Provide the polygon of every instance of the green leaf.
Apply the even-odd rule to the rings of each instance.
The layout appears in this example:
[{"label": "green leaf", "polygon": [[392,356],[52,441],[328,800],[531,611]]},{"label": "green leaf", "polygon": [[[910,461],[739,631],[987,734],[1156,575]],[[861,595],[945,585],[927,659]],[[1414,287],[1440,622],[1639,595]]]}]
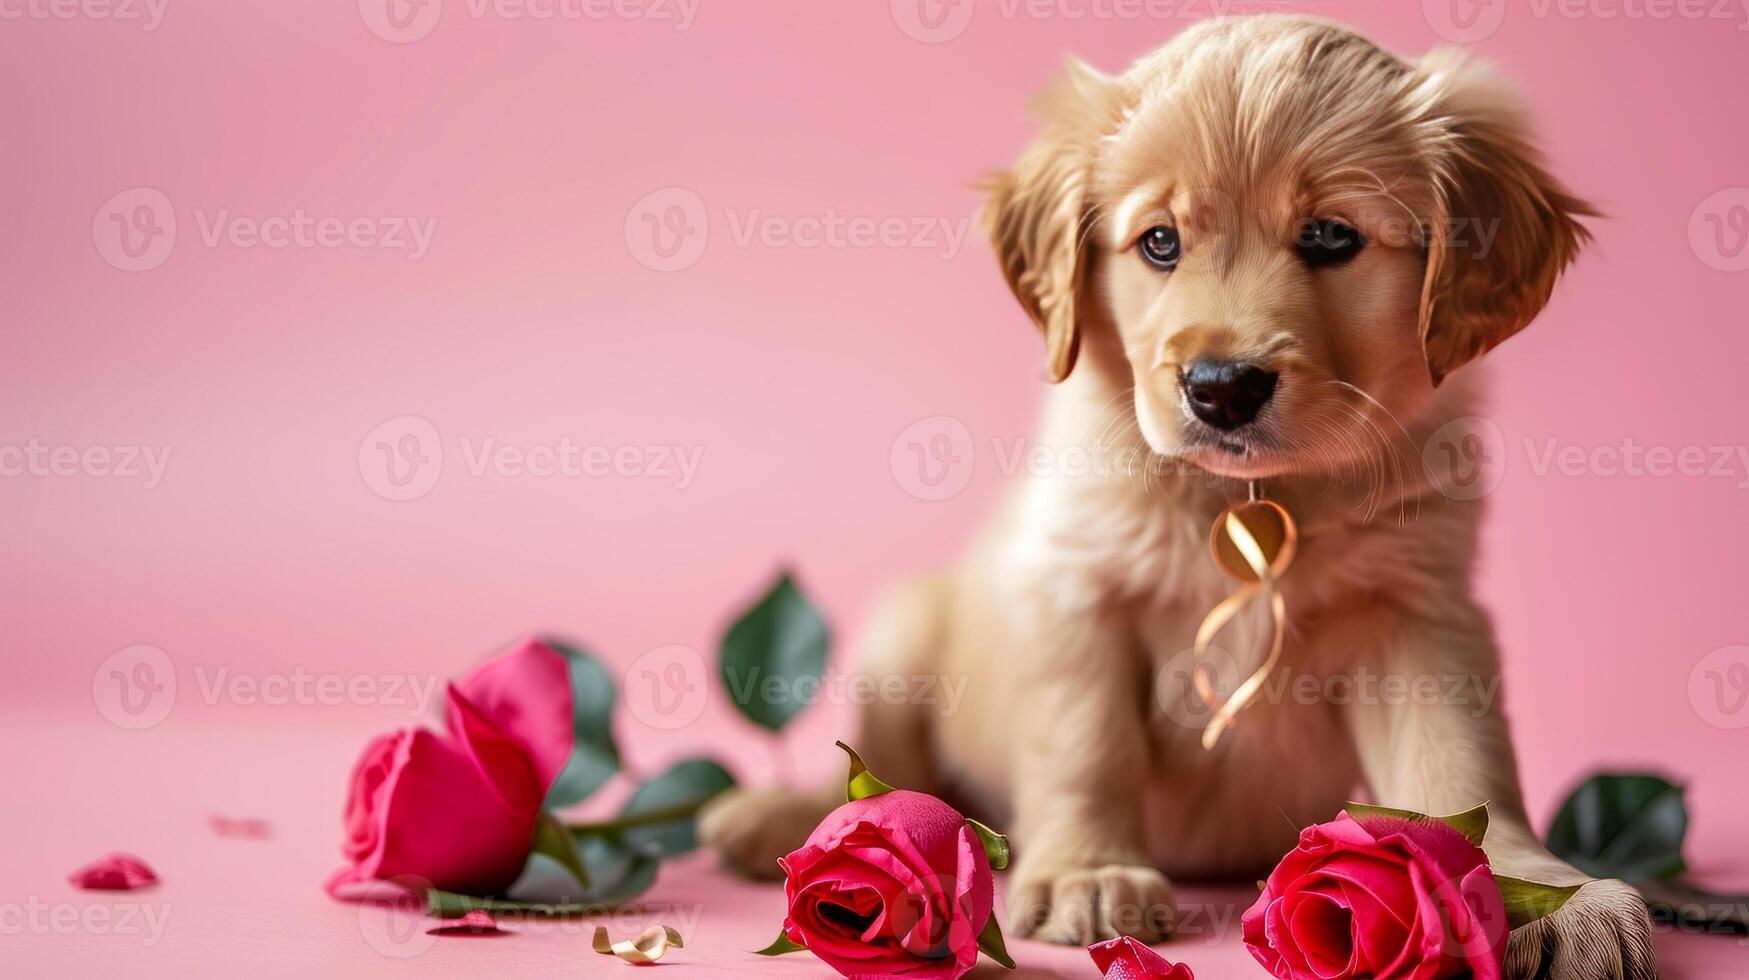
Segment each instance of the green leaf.
[{"label": "green leaf", "polygon": [[1017,966],[1006,949],[1004,939],[997,917],[993,912],[977,939],[978,948],[995,962],[1008,969],[1013,969]]},{"label": "green leaf", "polygon": [[964,821],[980,838],[991,867],[996,870],[1003,870],[1008,866],[1010,855],[1009,839],[978,821],[968,818]]},{"label": "green leaf", "polygon": [[1496,875],[1495,879],[1505,903],[1509,927],[1515,929],[1557,912],[1583,885],[1561,886],[1546,885],[1514,878]]},{"label": "green leaf", "polygon": [[580,864],[588,870],[591,883],[587,888],[580,887],[573,874],[558,861],[544,853],[532,853],[522,874],[509,890],[507,900],[514,905],[573,908],[612,908],[635,899],[653,885],[661,861],[658,855],[629,848],[614,834],[586,836],[572,832],[571,836]]},{"label": "green leaf", "polygon": [[548,808],[558,809],[581,802],[620,770],[620,757],[611,730],[616,691],[612,678],[596,658],[582,649],[549,639],[543,641],[568,659],[573,709],[574,748],[571,757],[550,788],[545,803]]},{"label": "green leaf", "polygon": [[575,843],[565,826],[543,809],[538,818],[531,853],[543,855],[553,860],[566,870],[581,888],[588,889],[591,883],[590,878],[576,849]]},{"label": "green leaf", "polygon": [[[628,823],[621,835],[627,846],[666,857],[684,853],[697,848],[696,814],[707,801],[735,785],[734,777],[716,761],[703,758],[682,760],[638,787],[621,810],[620,823]],[[670,814],[676,815],[667,822],[629,824],[636,818],[657,819]]]},{"label": "green leaf", "polygon": [[818,682],[824,674],[830,634],[823,619],[787,574],[783,573],[770,591],[728,628],[720,646],[720,667],[732,701],[747,719],[771,731],[779,731],[811,701],[802,689],[807,681]]},{"label": "green leaf", "polygon": [[1651,774],[1599,774],[1581,785],[1560,808],[1547,835],[1547,846],[1558,857],[1596,878],[1618,878],[1630,881],[1671,878],[1687,870],[1681,851],[1689,819],[1681,788]]},{"label": "green leaf", "polygon": [[802,951],[806,951],[806,947],[789,940],[786,934],[780,933],[776,940],[764,949],[755,951],[756,955],[775,956]]},{"label": "green leaf", "polygon": [[483,909],[491,913],[551,917],[577,917],[601,915],[613,911],[612,906],[600,903],[567,902],[563,903],[547,903],[478,897],[429,888],[426,894],[428,916],[448,919],[459,918],[476,909]]},{"label": "green leaf", "polygon": [[1410,822],[1437,821],[1445,824],[1460,833],[1475,846],[1482,847],[1489,825],[1489,813],[1488,804],[1484,803],[1461,813],[1437,817],[1413,811],[1351,802],[1344,807],[1351,817],[1357,820],[1367,817],[1405,820]]},{"label": "green leaf", "polygon": [[846,790],[847,803],[895,791],[893,787],[887,784],[869,771],[856,751],[843,741],[837,741],[836,745],[848,754],[850,766]]}]

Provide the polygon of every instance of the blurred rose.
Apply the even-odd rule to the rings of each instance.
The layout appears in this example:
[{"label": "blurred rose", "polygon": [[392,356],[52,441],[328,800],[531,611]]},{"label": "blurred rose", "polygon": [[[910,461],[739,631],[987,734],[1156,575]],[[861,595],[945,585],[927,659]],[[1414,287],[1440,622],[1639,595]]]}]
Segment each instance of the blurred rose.
[{"label": "blurred rose", "polygon": [[802,847],[779,861],[787,876],[788,911],[784,935],[847,977],[884,976],[899,973],[922,980],[955,980],[973,967],[979,954],[978,939],[993,910],[993,876],[982,842],[958,812],[933,796],[907,791],[894,791],[845,804],[827,817]]},{"label": "blurred rose", "polygon": [[1357,978],[1432,980],[1473,976],[1479,980],[1500,980],[1507,928],[1504,902],[1482,851],[1453,829],[1435,820],[1413,821],[1369,816],[1358,822],[1345,813],[1334,822],[1305,829],[1298,847],[1285,857],[1269,878],[1262,895],[1242,919],[1244,940],[1255,958],[1275,976],[1284,980],[1335,980]]}]

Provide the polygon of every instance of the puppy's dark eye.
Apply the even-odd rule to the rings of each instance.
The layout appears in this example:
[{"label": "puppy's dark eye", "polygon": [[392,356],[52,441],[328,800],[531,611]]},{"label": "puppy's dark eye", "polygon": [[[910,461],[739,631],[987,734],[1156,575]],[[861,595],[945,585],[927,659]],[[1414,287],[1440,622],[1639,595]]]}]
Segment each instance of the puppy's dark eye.
[{"label": "puppy's dark eye", "polygon": [[1138,249],[1145,260],[1156,268],[1169,271],[1177,266],[1181,256],[1181,245],[1179,235],[1176,229],[1168,226],[1155,226],[1143,234],[1138,243]]},{"label": "puppy's dark eye", "polygon": [[1299,257],[1309,266],[1314,268],[1345,263],[1354,258],[1367,243],[1363,234],[1356,229],[1340,221],[1328,219],[1307,220],[1299,229],[1294,244]]}]

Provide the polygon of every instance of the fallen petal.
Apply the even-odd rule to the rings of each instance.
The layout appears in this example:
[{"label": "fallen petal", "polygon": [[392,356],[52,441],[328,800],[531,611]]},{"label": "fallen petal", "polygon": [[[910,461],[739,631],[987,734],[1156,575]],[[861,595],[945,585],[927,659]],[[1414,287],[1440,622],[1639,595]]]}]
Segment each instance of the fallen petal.
[{"label": "fallen petal", "polygon": [[441,936],[456,935],[498,935],[509,934],[498,926],[493,915],[484,909],[476,909],[468,912],[458,919],[451,920],[427,930],[428,934]]},{"label": "fallen petal", "polygon": [[651,926],[635,939],[612,942],[605,927],[597,927],[591,944],[596,953],[614,955],[626,962],[636,965],[652,964],[661,959],[670,948],[684,948],[684,942],[677,930],[667,926]]},{"label": "fallen petal", "polygon": [[234,818],[221,815],[214,815],[209,818],[210,826],[217,836],[231,838],[263,840],[271,837],[271,828],[266,820],[258,818]]},{"label": "fallen petal", "polygon": [[159,879],[153,871],[139,857],[115,851],[79,869],[68,876],[69,882],[77,887],[93,890],[132,890],[157,884]]},{"label": "fallen petal", "polygon": [[1146,945],[1130,937],[1125,937],[1089,946],[1088,950],[1097,968],[1102,971],[1103,980],[1194,980],[1194,976],[1187,966],[1170,963]]}]

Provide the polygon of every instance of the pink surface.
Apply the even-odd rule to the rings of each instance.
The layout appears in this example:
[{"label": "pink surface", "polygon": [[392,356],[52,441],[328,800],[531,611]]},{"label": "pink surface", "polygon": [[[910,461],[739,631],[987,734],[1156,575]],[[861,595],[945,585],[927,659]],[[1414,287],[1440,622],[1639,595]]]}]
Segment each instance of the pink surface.
[{"label": "pink surface", "polygon": [[[953,557],[1010,478],[1039,396],[1040,347],[969,223],[975,176],[1012,159],[1032,131],[1021,104],[1069,50],[1116,70],[1212,4],[828,2],[424,5],[402,31],[377,3],[0,2],[0,174],[6,188],[0,259],[0,628],[8,676],[0,697],[11,801],[0,818],[0,912],[115,903],[69,892],[64,875],[110,849],[135,850],[162,873],[168,929],[151,948],[111,932],[25,928],[0,940],[0,966],[43,972],[177,974],[238,960],[282,976],[507,964],[596,968],[583,935],[445,940],[406,967],[365,942],[356,910],[326,902],[318,884],[336,862],[346,767],[369,736],[420,715],[436,685],[531,628],[574,635],[605,656],[627,691],[619,734],[640,767],[708,746],[753,783],[771,778],[767,745],[705,687],[723,617],[788,562],[849,638],[881,584]],[[1691,863],[1723,881],[1749,881],[1742,761],[1749,734],[1741,583],[1749,576],[1743,310],[1749,297],[1749,133],[1732,98],[1749,83],[1749,15],[1714,4],[1428,3],[1307,3],[1409,53],[1455,37],[1500,60],[1528,93],[1558,173],[1611,215],[1539,324],[1495,355],[1500,460],[1482,591],[1499,616],[1525,781],[1539,819],[1582,772],[1601,764],[1658,766],[1692,785]],[[781,900],[688,865],[665,875],[657,899],[712,908],[682,965],[769,940]],[[788,735],[805,772],[832,772],[848,707],[834,694]],[[1735,942],[1668,939],[1669,974],[1710,955],[1747,963]],[[909,453],[945,431],[961,450],[940,484]],[[213,839],[210,815],[272,819],[272,840]],[[1231,935],[1192,962],[1206,978],[1243,961]],[[1086,976],[1085,959],[1027,947],[1026,963]],[[741,956],[696,975],[772,969]],[[535,19],[531,10],[619,12]]]}]

